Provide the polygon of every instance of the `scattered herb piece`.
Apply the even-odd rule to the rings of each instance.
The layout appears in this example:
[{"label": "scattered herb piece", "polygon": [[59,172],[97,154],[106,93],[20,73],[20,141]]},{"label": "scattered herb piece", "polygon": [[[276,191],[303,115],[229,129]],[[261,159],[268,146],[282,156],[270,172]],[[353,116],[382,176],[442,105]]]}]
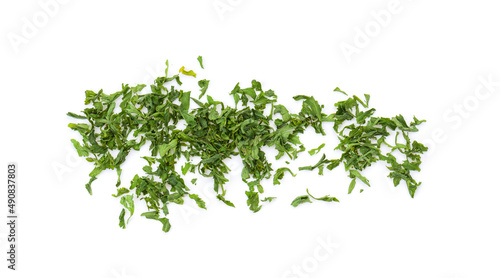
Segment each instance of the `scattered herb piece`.
[{"label": "scattered herb piece", "polygon": [[303,196],[299,196],[294,199],[291,204],[292,206],[297,207],[299,205],[307,202],[312,203],[308,195],[301,195]]},{"label": "scattered herb piece", "polygon": [[339,200],[335,197],[331,197],[328,195],[327,195],[323,197],[317,198],[313,196],[310,194],[308,189],[306,189],[307,194],[312,198],[316,200],[328,202],[339,202]]},{"label": "scattered herb piece", "polygon": [[190,76],[196,77],[196,73],[193,71],[192,70],[186,71],[184,66],[180,68],[179,73],[181,73],[185,75]]},{"label": "scattered herb piece", "polygon": [[320,152],[320,151],[325,145],[325,143],[321,144],[321,145],[314,149],[312,149],[309,151],[308,152],[311,156],[316,154]]},{"label": "scattered herb piece", "polygon": [[261,202],[271,202],[275,199],[277,198],[275,197],[267,197],[263,199],[262,198]]},{"label": "scattered herb piece", "polygon": [[197,60],[198,60],[200,65],[203,70],[204,68],[203,64],[203,60],[202,56],[198,56]]},{"label": "scattered herb piece", "polygon": [[198,98],[201,99],[205,94],[208,88],[208,86],[210,81],[205,79],[198,81],[198,84],[201,89],[201,93]]},{"label": "scattered herb piece", "polygon": [[287,170],[293,177],[297,176],[288,168],[284,167],[277,169],[274,175],[273,182],[274,185],[281,184],[279,180],[281,180],[284,176],[284,174]]}]

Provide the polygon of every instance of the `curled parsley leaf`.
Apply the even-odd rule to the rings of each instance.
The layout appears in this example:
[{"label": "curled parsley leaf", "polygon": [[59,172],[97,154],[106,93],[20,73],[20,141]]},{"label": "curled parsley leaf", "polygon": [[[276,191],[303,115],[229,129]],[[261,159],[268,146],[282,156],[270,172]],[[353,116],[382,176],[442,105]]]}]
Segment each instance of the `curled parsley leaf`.
[{"label": "curled parsley leaf", "polygon": [[308,195],[301,195],[303,196],[299,196],[294,199],[291,204],[292,206],[297,207],[298,205],[306,203],[306,202],[311,203],[312,203]]}]

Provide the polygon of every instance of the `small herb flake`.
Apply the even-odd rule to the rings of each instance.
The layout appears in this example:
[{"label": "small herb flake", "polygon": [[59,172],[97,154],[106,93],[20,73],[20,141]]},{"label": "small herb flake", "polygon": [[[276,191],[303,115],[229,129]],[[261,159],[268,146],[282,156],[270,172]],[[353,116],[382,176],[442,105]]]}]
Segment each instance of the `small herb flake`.
[{"label": "small herb flake", "polygon": [[203,63],[203,59],[202,56],[198,56],[197,61],[198,59],[201,68],[204,69]]}]

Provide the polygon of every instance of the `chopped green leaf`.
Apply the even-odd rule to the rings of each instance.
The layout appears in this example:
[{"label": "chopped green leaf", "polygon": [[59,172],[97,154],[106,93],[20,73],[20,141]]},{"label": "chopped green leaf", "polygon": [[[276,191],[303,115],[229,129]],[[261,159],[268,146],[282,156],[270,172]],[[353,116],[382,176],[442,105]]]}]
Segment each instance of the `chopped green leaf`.
[{"label": "chopped green leaf", "polygon": [[320,152],[319,151],[325,146],[325,143],[322,144],[316,148],[314,149],[312,149],[309,151],[308,152],[311,156],[316,154]]},{"label": "chopped green leaf", "polygon": [[307,202],[312,203],[308,195],[301,195],[303,196],[299,196],[294,199],[291,204],[292,206],[297,207],[299,205]]},{"label": "chopped green leaf", "polygon": [[200,65],[203,70],[204,68],[203,64],[203,60],[202,56],[198,56],[197,60],[198,60]]},{"label": "chopped green leaf", "polygon": [[192,70],[186,71],[184,66],[180,68],[179,73],[181,73],[185,75],[190,76],[196,77],[196,73],[193,71]]}]

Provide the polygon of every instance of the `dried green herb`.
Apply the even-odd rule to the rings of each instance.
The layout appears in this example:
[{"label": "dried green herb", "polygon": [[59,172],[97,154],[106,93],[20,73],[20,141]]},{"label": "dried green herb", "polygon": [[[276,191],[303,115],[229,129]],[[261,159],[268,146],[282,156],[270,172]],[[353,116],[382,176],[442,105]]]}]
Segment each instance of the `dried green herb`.
[{"label": "dried green herb", "polygon": [[[370,186],[368,179],[361,174],[361,171],[378,161],[384,161],[389,164],[388,169],[391,170],[389,177],[393,178],[395,187],[399,184],[400,180],[405,180],[411,197],[414,197],[415,190],[421,184],[413,179],[411,175],[411,171],[420,171],[421,155],[428,149],[416,141],[411,141],[409,137],[409,132],[414,132],[418,131],[417,126],[423,122],[416,119],[408,125],[402,115],[391,118],[377,117],[373,117],[375,109],[368,109],[369,95],[365,95],[365,102],[355,96],[336,103],[337,111],[333,116],[334,120],[334,128],[338,135],[340,142],[336,148],[344,153],[340,158],[344,165],[345,170],[349,172],[349,176],[352,180],[348,192],[351,193],[355,186],[356,180],[360,180],[367,185]],[[406,160],[401,163],[391,153],[397,150],[406,155]],[[391,135],[391,131],[396,131],[395,142],[394,146],[387,144],[386,139]],[[400,131],[403,135],[407,144],[402,144],[398,143],[398,136]],[[390,150],[383,152],[383,145],[390,147]],[[341,130],[338,129],[343,126]]]},{"label": "dried green herb", "polygon": [[261,200],[263,202],[271,202],[275,199],[277,198],[275,197],[267,197]]},{"label": "dried green herb", "polygon": [[325,143],[322,144],[316,148],[314,149],[312,149],[309,151],[308,152],[311,156],[316,154],[319,153],[322,148],[325,147]]},{"label": "dried green herb", "polygon": [[315,200],[327,202],[339,202],[339,200],[335,197],[331,197],[328,195],[318,198],[315,197],[310,194],[308,189],[306,189],[307,195],[304,195],[296,197],[293,201],[291,205],[295,207],[299,206],[298,205],[306,203],[306,202],[311,203],[312,203],[311,198]]},{"label": "dried green herb", "polygon": [[310,194],[308,189],[306,189],[308,195],[312,198],[316,200],[328,202],[339,202],[339,200],[335,197],[331,197],[328,195],[318,198],[315,197]]},{"label": "dried green herb", "polygon": [[296,207],[301,204],[308,202],[308,203],[312,203],[308,195],[301,195],[303,196],[299,196],[294,199],[291,204],[292,206]]},{"label": "dried green herb", "polygon": [[286,167],[282,167],[282,168],[277,169],[274,175],[273,183],[274,185],[281,184],[279,180],[280,180],[284,177],[284,173],[287,172],[289,172],[294,178],[296,175],[290,169]]},{"label": "dried green herb", "polygon": [[[425,146],[409,138],[409,133],[418,131],[417,126],[423,122],[415,118],[409,125],[401,115],[391,118],[372,117],[376,109],[368,109],[369,95],[365,95],[364,101],[356,96],[335,103],[335,113],[326,114],[323,106],[312,96],[299,95],[293,98],[303,103],[301,111],[295,114],[279,103],[277,95],[271,90],[264,90],[260,82],[253,80],[249,86],[241,87],[239,82],[230,93],[234,100],[234,107],[206,95],[210,81],[205,79],[198,81],[201,93],[197,99],[191,96],[191,92],[182,90],[181,74],[196,78],[196,73],[181,66],[178,75],[168,76],[169,64],[166,60],[165,76],[157,77],[149,87],[150,92],[143,92],[147,85],[141,84],[132,87],[123,83],[120,91],[108,95],[101,91],[85,91],[85,109],[79,114],[70,112],[66,115],[85,123],[69,123],[69,127],[81,135],[82,141],[71,140],[79,155],[95,166],[85,187],[92,195],[92,185],[102,171],[109,169],[117,172],[117,193],[112,195],[124,206],[119,216],[119,226],[125,228],[135,209],[135,201],[145,202],[148,211],[140,214],[148,219],[159,221],[166,233],[171,227],[168,217],[170,203],[195,202],[199,208],[206,209],[206,203],[197,195],[192,193],[182,177],[190,172],[213,180],[214,196],[230,207],[236,206],[226,198],[229,168],[225,163],[230,159],[241,159],[243,166],[241,178],[249,188],[245,191],[248,208],[254,212],[260,211],[263,202],[271,202],[275,197],[260,198],[272,176],[274,186],[280,183],[286,172],[295,175],[290,168],[280,167],[274,170],[264,149],[270,147],[277,151],[276,159],[280,162],[284,155],[293,160],[306,150],[299,137],[311,126],[317,134],[325,135],[324,123],[331,122],[340,142],[335,149],[342,151],[341,158],[328,159],[324,153],[316,165],[300,167],[299,170],[318,170],[322,176],[325,168],[332,170],[342,163],[352,181],[347,192],[352,192],[358,179],[369,186],[368,180],[361,174],[363,170],[379,160],[387,162],[395,187],[404,179],[412,197],[420,183],[412,179],[411,172],[420,170],[421,154],[427,150]],[[150,155],[144,157],[143,173],[135,175],[128,187],[122,187],[121,182],[122,165],[130,152],[139,150],[148,142]],[[293,207],[314,200],[338,203],[338,198],[327,196],[319,198],[313,197],[307,189],[307,195],[299,196],[292,203]],[[317,148],[309,151],[310,156],[319,153],[326,144],[322,144]],[[401,162],[392,154],[396,151],[402,153],[406,159]],[[395,135],[395,142],[392,146],[386,142],[391,133]],[[178,163],[182,156],[188,161],[182,165]],[[404,139],[404,144],[397,141],[400,133]],[[203,69],[203,63],[201,55],[198,60]],[[335,91],[348,95],[336,87]],[[196,177],[190,183],[196,184]]]},{"label": "dried green herb", "polygon": [[202,56],[198,56],[197,61],[198,59],[201,68],[204,69],[203,63],[203,59]]}]

